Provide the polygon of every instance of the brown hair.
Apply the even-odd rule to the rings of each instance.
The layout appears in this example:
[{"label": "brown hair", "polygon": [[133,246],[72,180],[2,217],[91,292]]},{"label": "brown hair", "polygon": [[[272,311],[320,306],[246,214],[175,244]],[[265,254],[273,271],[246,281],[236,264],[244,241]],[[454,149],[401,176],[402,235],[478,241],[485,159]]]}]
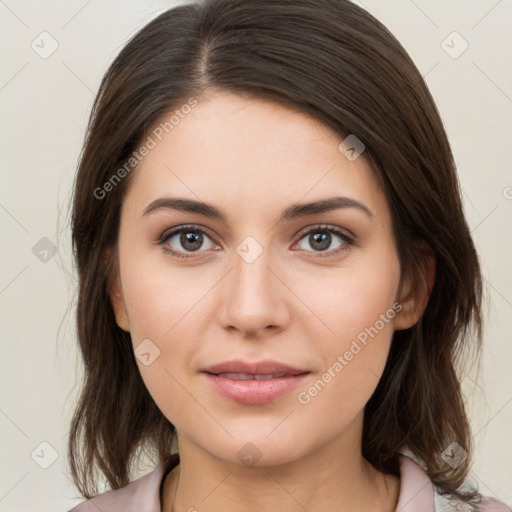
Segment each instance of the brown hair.
[{"label": "brown hair", "polygon": [[[96,97],[76,179],[72,222],[73,244],[79,279],[77,314],[78,339],[84,363],[84,386],[70,427],[69,454],[72,475],[81,493],[89,498],[97,493],[95,471],[100,469],[113,489],[127,485],[137,450],[144,446],[161,461],[169,458],[176,429],[159,410],[143,383],[134,356],[129,334],[118,328],[108,294],[108,279],[116,258],[105,264],[105,253],[116,248],[122,202],[133,173],[108,186],[108,197],[98,193],[140,145],[152,125],[165,114],[212,89],[277,101],[314,116],[343,136],[354,133],[366,146],[365,154],[380,182],[392,213],[394,232],[403,275],[415,276],[419,287],[423,285],[422,244],[429,246],[436,260],[436,281],[422,319],[410,329],[395,332],[383,376],[365,408],[362,449],[364,457],[381,471],[397,474],[397,452],[405,446],[424,461],[429,476],[442,492],[455,494],[469,471],[471,456],[453,470],[439,455],[454,440],[471,455],[470,430],[456,370],[464,348],[481,349],[481,277],[477,255],[463,213],[454,161],[438,111],[422,77],[404,49],[389,31],[366,11],[347,0],[207,0],[170,9],[153,20],[131,39],[108,69]],[[469,491],[465,499],[479,494]]]}]

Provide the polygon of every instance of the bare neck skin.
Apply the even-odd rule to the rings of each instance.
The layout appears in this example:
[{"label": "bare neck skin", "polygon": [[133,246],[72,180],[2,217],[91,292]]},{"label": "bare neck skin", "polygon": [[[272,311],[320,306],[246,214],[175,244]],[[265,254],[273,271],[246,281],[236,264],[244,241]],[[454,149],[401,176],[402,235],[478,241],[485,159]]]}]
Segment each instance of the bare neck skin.
[{"label": "bare neck skin", "polygon": [[278,466],[260,467],[229,464],[212,456],[197,446],[188,438],[179,437],[180,464],[168,474],[164,483],[162,512],[211,512],[221,510],[225,512],[268,512],[272,511],[295,512],[302,509],[311,512],[346,512],[359,511],[392,512],[396,510],[400,484],[399,478],[379,472],[362,457],[358,439],[362,425],[362,414],[338,437],[307,456]]}]

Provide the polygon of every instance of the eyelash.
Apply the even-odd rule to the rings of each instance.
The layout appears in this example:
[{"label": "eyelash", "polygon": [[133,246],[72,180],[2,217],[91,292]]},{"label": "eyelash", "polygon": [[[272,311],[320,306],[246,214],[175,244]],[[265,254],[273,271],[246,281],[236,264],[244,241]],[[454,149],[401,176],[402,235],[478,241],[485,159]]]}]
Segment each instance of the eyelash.
[{"label": "eyelash", "polygon": [[[354,245],[354,239],[346,234],[342,229],[333,226],[319,225],[299,234],[299,241],[303,239],[308,235],[320,232],[324,233],[326,232],[337,235],[345,244],[336,249],[328,251],[306,251],[309,252],[314,252],[318,253],[318,257],[330,257],[347,250],[347,247]],[[188,253],[191,255],[185,255],[181,252],[175,251],[165,244],[174,236],[181,233],[189,231],[198,232],[212,239],[212,237],[202,228],[196,225],[185,225],[171,231],[166,231],[158,238],[157,243],[162,246],[163,250],[174,257],[184,259],[188,259],[194,257],[194,253]]]}]

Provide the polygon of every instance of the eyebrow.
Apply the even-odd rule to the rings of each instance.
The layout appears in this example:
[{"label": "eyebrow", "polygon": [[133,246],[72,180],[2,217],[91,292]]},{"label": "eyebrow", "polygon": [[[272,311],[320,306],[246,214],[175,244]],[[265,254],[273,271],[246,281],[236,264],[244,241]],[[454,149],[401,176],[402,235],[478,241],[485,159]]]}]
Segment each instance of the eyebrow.
[{"label": "eyebrow", "polygon": [[[278,222],[289,221],[298,218],[327,212],[339,209],[354,208],[362,212],[372,220],[374,215],[369,208],[362,203],[354,199],[340,196],[337,196],[307,203],[300,203],[292,204],[283,211]],[[227,221],[227,216],[224,211],[208,203],[185,198],[162,197],[151,202],[143,211],[142,216],[146,216],[160,209],[168,209],[197,214],[226,223]]]}]

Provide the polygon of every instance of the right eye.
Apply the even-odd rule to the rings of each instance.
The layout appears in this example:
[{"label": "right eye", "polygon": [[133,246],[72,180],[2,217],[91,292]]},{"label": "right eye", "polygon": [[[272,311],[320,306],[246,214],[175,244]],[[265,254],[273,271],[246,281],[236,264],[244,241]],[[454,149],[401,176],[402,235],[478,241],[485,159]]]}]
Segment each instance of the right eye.
[{"label": "right eye", "polygon": [[204,252],[199,250],[203,247],[205,241],[210,241],[207,248],[218,247],[218,244],[215,244],[205,231],[197,226],[190,225],[188,226],[182,226],[163,233],[159,241],[165,251],[175,257],[182,258],[189,258],[194,257],[193,253]]}]

